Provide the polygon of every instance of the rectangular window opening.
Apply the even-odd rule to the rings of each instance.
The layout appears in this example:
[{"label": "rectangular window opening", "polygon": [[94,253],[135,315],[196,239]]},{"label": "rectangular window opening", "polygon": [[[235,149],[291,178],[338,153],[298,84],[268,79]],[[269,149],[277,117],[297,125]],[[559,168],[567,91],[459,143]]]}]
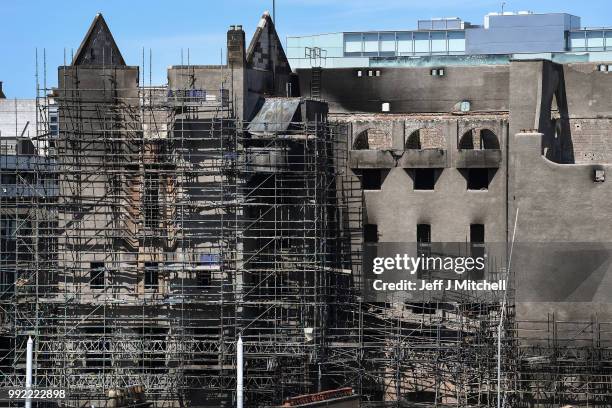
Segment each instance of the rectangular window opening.
[{"label": "rectangular window opening", "polygon": [[[417,250],[418,256],[429,257],[431,254],[431,224],[417,224]],[[417,271],[417,278],[421,279],[424,278],[424,275],[427,270],[423,265],[420,265]]]},{"label": "rectangular window opening", "polygon": [[475,243],[484,243],[485,241],[485,229],[484,224],[471,224],[470,227],[470,242]]},{"label": "rectangular window opening", "polygon": [[159,226],[160,215],[159,196],[159,177],[155,172],[150,174],[145,174],[144,185],[144,222],[146,228],[158,228]]},{"label": "rectangular window opening", "polygon": [[144,275],[144,283],[145,289],[157,289],[159,284],[159,268],[157,262],[145,262]]},{"label": "rectangular window opening", "polygon": [[468,171],[467,190],[488,190],[489,186],[490,177],[489,170],[484,168],[469,168]]},{"label": "rectangular window opening", "polygon": [[362,170],[362,188],[366,190],[380,190],[382,185],[382,177],[381,170],[377,169]]},{"label": "rectangular window opening", "polygon": [[104,262],[90,262],[90,289],[103,289],[105,284],[105,266]]},{"label": "rectangular window opening", "polygon": [[436,169],[425,168],[421,169],[413,169],[413,175],[414,190],[434,190],[436,181]]},{"label": "rectangular window opening", "polygon": [[423,243],[427,244],[431,243],[431,225],[429,224],[417,224],[417,242],[419,243]]},{"label": "rectangular window opening", "polygon": [[[470,224],[470,238],[471,254],[472,258],[484,258],[485,254],[485,228],[484,224]],[[474,269],[469,275],[470,279],[479,280],[484,278],[484,270],[478,270]]]},{"label": "rectangular window opening", "polygon": [[364,224],[363,228],[364,240],[365,243],[374,243],[378,242],[378,228],[376,224]]}]

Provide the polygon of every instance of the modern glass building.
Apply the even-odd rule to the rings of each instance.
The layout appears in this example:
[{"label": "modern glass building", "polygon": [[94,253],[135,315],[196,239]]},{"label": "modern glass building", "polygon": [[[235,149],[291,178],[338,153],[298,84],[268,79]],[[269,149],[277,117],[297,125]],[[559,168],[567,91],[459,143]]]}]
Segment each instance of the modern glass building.
[{"label": "modern glass building", "polygon": [[293,37],[288,37],[286,47],[288,57],[293,68],[309,68],[313,66],[321,66],[329,68],[427,64],[427,60],[436,65],[442,59],[450,63],[507,63],[510,59],[533,58],[542,58],[566,62],[607,61],[612,59],[612,28],[581,28],[581,17],[563,13],[552,13],[540,14],[524,11],[516,13],[488,13],[482,25],[475,25],[456,17],[425,20],[419,20],[415,30],[397,31],[344,32]]}]

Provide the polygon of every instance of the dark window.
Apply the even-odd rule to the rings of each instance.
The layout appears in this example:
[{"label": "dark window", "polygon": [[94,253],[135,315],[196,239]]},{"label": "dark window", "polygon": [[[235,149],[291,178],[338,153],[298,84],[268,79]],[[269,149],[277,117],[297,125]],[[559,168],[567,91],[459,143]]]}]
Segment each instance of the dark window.
[{"label": "dark window", "polygon": [[362,170],[362,188],[366,190],[381,190],[382,181],[381,170],[375,169],[370,170]]},{"label": "dark window", "polygon": [[210,286],[212,281],[212,273],[210,269],[218,267],[220,262],[220,258],[218,254],[201,254],[199,260],[198,264],[200,267],[197,271],[198,276],[199,280],[201,286]]},{"label": "dark window", "polygon": [[211,272],[209,271],[204,270],[202,271],[198,271],[199,276],[200,280],[200,285],[206,287],[211,285]]},{"label": "dark window", "polygon": [[146,228],[158,228],[159,226],[160,213],[159,200],[159,176],[156,174],[145,174],[144,185],[144,222]]},{"label": "dark window", "polygon": [[4,185],[12,185],[16,184],[17,178],[16,179],[16,174],[2,174],[1,177],[1,184]]},{"label": "dark window", "polygon": [[[485,226],[482,224],[470,224],[470,231],[471,255],[473,258],[484,257],[485,255]],[[474,270],[469,275],[470,279],[479,280],[484,278],[484,270]]]},{"label": "dark window", "polygon": [[485,241],[485,229],[483,224],[471,224],[470,227],[470,242],[475,243],[484,243]]},{"label": "dark window", "polygon": [[434,190],[436,179],[436,169],[422,168],[424,169],[413,169],[414,175],[413,179],[414,185],[414,190]]},{"label": "dark window", "polygon": [[31,155],[35,154],[35,148],[31,140],[22,140],[18,141],[18,154],[25,155]]},{"label": "dark window", "polygon": [[145,274],[144,279],[144,283],[145,289],[157,289],[159,282],[159,270],[157,262],[145,262],[145,268],[144,272]]},{"label": "dark window", "polygon": [[104,262],[90,262],[90,289],[100,289],[104,288],[105,282],[105,266]]},{"label": "dark window", "polygon": [[5,239],[8,238],[14,239],[16,234],[16,219],[8,215],[3,215],[0,219],[0,236]]},{"label": "dark window", "polygon": [[481,168],[469,168],[468,171],[467,190],[487,190],[489,186],[489,170]]},{"label": "dark window", "polygon": [[364,238],[364,242],[369,243],[374,243],[378,242],[378,229],[376,224],[365,224],[363,228]]},{"label": "dark window", "polygon": [[417,242],[420,243],[431,243],[431,225],[429,224],[417,224]]},{"label": "dark window", "polygon": [[[431,224],[417,224],[417,252],[419,256],[427,257],[431,255]],[[421,265],[417,271],[417,278],[421,279],[424,277],[422,273],[426,270]]]}]

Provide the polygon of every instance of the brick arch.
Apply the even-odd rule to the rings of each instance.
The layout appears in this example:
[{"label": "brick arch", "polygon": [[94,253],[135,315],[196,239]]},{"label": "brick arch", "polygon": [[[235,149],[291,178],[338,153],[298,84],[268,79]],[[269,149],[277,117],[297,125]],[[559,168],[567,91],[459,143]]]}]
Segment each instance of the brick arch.
[{"label": "brick arch", "polygon": [[446,149],[446,144],[443,135],[439,128],[429,127],[424,127],[412,131],[406,139],[405,146],[406,149]]},{"label": "brick arch", "polygon": [[369,149],[369,145],[367,129],[365,130],[360,132],[354,139],[353,145],[352,148],[354,150],[365,150]]},{"label": "brick arch", "polygon": [[472,128],[463,134],[459,141],[458,148],[460,150],[477,150],[494,149],[499,150],[500,148],[499,140],[496,134],[492,130],[485,128]]},{"label": "brick arch", "polygon": [[354,139],[352,148],[355,150],[364,150],[368,149],[377,150],[386,150],[392,148],[392,144],[391,135],[385,129],[376,127],[370,127],[357,134]]}]

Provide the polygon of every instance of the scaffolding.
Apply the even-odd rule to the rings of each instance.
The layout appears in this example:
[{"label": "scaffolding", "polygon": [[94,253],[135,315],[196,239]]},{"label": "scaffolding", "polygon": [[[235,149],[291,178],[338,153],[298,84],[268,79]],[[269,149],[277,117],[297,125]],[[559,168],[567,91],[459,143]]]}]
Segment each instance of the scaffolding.
[{"label": "scaffolding", "polygon": [[[346,152],[342,127],[327,123],[324,113],[311,121],[281,123],[278,131],[249,133],[249,124],[236,119],[228,90],[133,86],[138,70],[121,67],[96,68],[61,66],[58,89],[39,88],[39,138],[46,143],[36,156],[46,167],[31,169],[39,182],[50,187],[44,196],[15,196],[11,205],[27,208],[29,226],[15,231],[25,244],[6,276],[16,276],[7,286],[2,324],[12,336],[3,356],[3,387],[24,384],[25,344],[29,335],[35,339],[35,386],[67,390],[66,406],[117,404],[116,396],[129,386],[143,386],[147,400],[158,406],[177,406],[198,401],[199,405],[232,406],[235,388],[235,341],[242,335],[247,363],[247,397],[253,403],[272,402],[322,386],[318,363],[324,354],[328,308],[333,308],[338,288],[348,287],[350,269],[343,253],[351,250],[338,234],[342,227],[336,198],[337,166]],[[190,67],[184,67],[185,83],[189,85]],[[51,121],[59,124],[58,132],[49,132]]]},{"label": "scaffolding", "polygon": [[[177,67],[183,88],[138,85],[138,69],[112,66],[93,69],[72,66],[60,68],[60,84],[55,90],[39,84],[37,136],[37,154],[12,154],[13,166],[3,165],[2,176],[15,176],[13,192],[2,196],[3,237],[0,356],[1,387],[18,387],[24,385],[27,336],[35,339],[35,385],[41,388],[66,389],[68,397],[59,406],[121,406],[122,391],[135,386],[144,389],[144,399],[157,407],[235,405],[235,347],[239,334],[244,343],[247,406],[274,406],[287,397],[350,386],[368,406],[533,406],[556,406],[563,403],[609,404],[612,378],[610,363],[609,322],[576,322],[569,336],[554,316],[547,322],[516,322],[511,294],[506,304],[495,298],[460,295],[409,302],[370,302],[362,294],[363,192],[360,178],[347,172],[348,137],[346,125],[327,121],[322,102],[279,97],[281,106],[310,106],[321,114],[313,119],[271,115],[265,122],[244,122],[236,117],[232,89],[194,89],[192,66]],[[495,265],[500,276],[509,278],[505,265]]]}]

